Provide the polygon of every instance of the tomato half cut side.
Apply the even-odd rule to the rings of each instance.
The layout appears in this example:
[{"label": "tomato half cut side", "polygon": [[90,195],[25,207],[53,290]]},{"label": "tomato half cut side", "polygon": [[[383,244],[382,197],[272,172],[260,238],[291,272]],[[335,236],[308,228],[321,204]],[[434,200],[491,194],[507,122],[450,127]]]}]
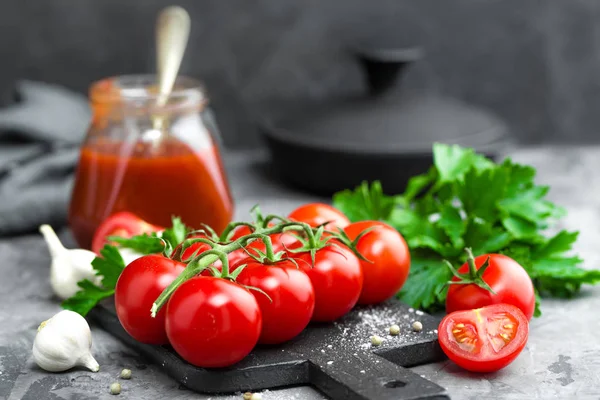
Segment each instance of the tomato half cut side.
[{"label": "tomato half cut side", "polygon": [[444,317],[439,326],[438,335],[440,346],[448,358],[464,369],[474,372],[491,372],[499,370],[507,366],[521,353],[527,342],[529,329],[527,318],[519,308],[508,304],[498,304],[490,306],[472,310],[454,312]]}]

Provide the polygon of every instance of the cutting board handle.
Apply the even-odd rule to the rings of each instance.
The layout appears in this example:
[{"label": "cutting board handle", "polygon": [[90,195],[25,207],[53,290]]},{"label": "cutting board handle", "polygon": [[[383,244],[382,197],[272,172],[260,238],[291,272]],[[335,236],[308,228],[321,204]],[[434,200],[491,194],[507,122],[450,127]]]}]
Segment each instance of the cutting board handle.
[{"label": "cutting board handle", "polygon": [[323,356],[310,357],[309,380],[311,384],[333,399],[356,400],[391,400],[416,398],[421,399],[449,399],[448,395],[437,385],[406,369],[384,359],[369,351],[361,353],[356,353],[348,357],[336,358],[332,360],[328,360]]}]

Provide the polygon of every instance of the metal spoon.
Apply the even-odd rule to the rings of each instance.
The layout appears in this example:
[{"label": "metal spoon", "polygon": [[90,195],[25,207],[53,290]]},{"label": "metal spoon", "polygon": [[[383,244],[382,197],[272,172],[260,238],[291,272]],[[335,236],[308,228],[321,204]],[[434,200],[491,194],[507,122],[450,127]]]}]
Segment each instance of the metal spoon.
[{"label": "metal spoon", "polygon": [[[188,40],[190,31],[190,17],[186,10],[178,6],[169,6],[161,11],[157,19],[156,28],[156,40],[157,74],[159,93],[157,99],[157,109],[166,104],[175,83]],[[154,129],[161,130],[163,127],[165,119],[163,115],[155,115],[153,122]]]}]

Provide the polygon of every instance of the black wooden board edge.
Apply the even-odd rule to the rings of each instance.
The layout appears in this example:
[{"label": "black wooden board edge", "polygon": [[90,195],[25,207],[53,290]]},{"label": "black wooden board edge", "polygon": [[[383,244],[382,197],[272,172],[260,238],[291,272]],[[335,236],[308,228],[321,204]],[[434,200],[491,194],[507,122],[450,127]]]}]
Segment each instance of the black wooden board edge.
[{"label": "black wooden board edge", "polygon": [[[302,353],[280,349],[279,347],[261,348],[248,356],[249,361],[230,368],[218,369],[206,369],[194,367],[183,360],[168,346],[153,346],[140,343],[126,333],[119,322],[112,305],[104,305],[91,310],[90,317],[104,329],[139,352],[152,362],[162,367],[167,374],[189,389],[204,393],[227,393],[262,390],[295,385],[311,385],[333,399],[384,400],[450,399],[445,389],[402,367],[412,366],[440,360],[444,358],[437,341],[423,341],[404,346],[361,349],[351,354],[340,347],[324,355],[315,339],[315,346],[298,345]],[[309,336],[322,337],[332,330],[323,325],[307,329]],[[425,313],[421,317],[425,326],[435,324],[436,320]],[[310,344],[313,337],[307,337]]]}]

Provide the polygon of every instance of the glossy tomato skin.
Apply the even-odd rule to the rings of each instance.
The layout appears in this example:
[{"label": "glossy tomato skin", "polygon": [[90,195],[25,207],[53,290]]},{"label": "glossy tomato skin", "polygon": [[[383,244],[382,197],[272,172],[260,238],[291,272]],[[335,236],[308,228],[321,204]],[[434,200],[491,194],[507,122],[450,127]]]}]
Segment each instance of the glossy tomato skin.
[{"label": "glossy tomato skin", "polygon": [[162,292],[185,268],[184,264],[164,257],[160,255],[146,255],[131,262],[122,272],[117,282],[115,290],[115,302],[117,315],[122,326],[132,337],[143,343],[159,345],[168,343],[165,327],[165,311],[161,309],[153,319],[150,314],[150,310],[155,300]]},{"label": "glossy tomato skin", "polygon": [[186,281],[173,293],[166,307],[166,329],[168,338],[175,351],[188,362],[198,367],[209,368],[227,367],[240,361],[250,353],[259,339],[262,323],[261,313],[256,299],[248,290],[233,282],[219,278],[200,276]]},{"label": "glossy tomato skin", "polygon": [[112,236],[130,237],[146,233],[155,232],[165,229],[161,227],[147,223],[136,215],[126,211],[113,214],[103,221],[96,230],[92,242],[92,251],[99,254],[103,246],[107,243],[106,238]]},{"label": "glossy tomato skin", "polygon": [[[533,283],[525,270],[515,261],[507,256],[496,254],[490,254],[490,266],[485,270],[482,278],[495,291],[495,295],[485,289],[473,284],[465,285],[450,285],[446,301],[446,309],[448,313],[460,310],[465,310],[479,308],[490,305],[503,303],[515,305],[525,314],[528,320],[532,318],[535,308],[535,295]],[[478,270],[483,264],[489,255],[482,255],[475,258],[475,264]],[[459,270],[460,274],[470,271],[466,262]],[[459,281],[455,276],[452,281]]]},{"label": "glossy tomato skin", "polygon": [[264,265],[250,258],[240,262],[247,265],[236,279],[238,283],[260,289],[267,294],[269,298],[262,293],[255,291],[251,291],[258,303],[262,316],[262,331],[258,342],[262,344],[277,344],[285,342],[297,336],[307,326],[311,319],[315,305],[315,296],[313,287],[308,276],[291,261],[283,261],[270,265]]},{"label": "glossy tomato skin", "polygon": [[497,304],[477,309],[454,312],[445,316],[438,327],[438,337],[441,348],[448,357],[459,366],[469,371],[476,372],[494,372],[507,366],[520,354],[527,342],[529,330],[529,323],[527,318],[518,307],[507,304]]},{"label": "glossy tomato skin", "polygon": [[363,275],[359,260],[348,248],[340,247],[326,247],[317,251],[316,253],[314,266],[311,266],[311,258],[309,253],[299,253],[292,256],[298,260],[298,264],[310,278],[315,292],[315,308],[313,314],[312,321],[323,322],[333,321],[345,315],[356,305],[360,295],[363,283]]},{"label": "glossy tomato skin", "polygon": [[360,260],[364,277],[364,283],[358,304],[376,304],[384,301],[394,296],[402,287],[406,281],[409,273],[411,259],[408,247],[404,239],[397,230],[382,222],[374,221],[361,221],[349,225],[343,229],[352,241],[362,232],[367,229],[372,229],[360,238],[357,244],[357,251],[369,261]]},{"label": "glossy tomato skin", "polygon": [[331,222],[326,225],[326,230],[334,230],[337,228],[343,229],[350,224],[349,220],[342,212],[327,204],[321,203],[308,203],[297,208],[288,215],[288,218],[292,220],[308,223],[311,227],[316,227],[329,221]]}]

